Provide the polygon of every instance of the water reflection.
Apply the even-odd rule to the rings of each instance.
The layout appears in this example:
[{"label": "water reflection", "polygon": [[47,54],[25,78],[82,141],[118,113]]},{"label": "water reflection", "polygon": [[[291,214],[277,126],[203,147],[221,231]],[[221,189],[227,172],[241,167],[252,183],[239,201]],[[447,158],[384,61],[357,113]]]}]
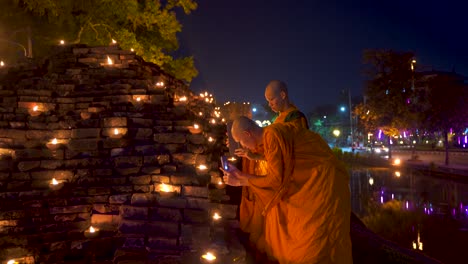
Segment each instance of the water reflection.
[{"label": "water reflection", "polygon": [[351,181],[350,181],[352,209],[374,232],[405,247],[421,251],[445,263],[460,263],[468,238],[468,179],[464,182],[441,178],[430,175],[423,175],[420,171],[400,168],[375,168],[373,169],[361,169],[351,171]]},{"label": "water reflection", "polygon": [[376,168],[370,169],[352,170],[350,184],[352,196],[352,208],[355,213],[362,215],[366,213],[365,207],[369,198],[382,204],[391,200],[401,201],[406,210],[420,210],[426,214],[430,214],[445,215],[449,214],[456,218],[464,219],[468,218],[468,182],[464,183],[440,178],[436,178],[430,175],[424,175],[417,171],[409,169],[405,170],[401,169]]}]

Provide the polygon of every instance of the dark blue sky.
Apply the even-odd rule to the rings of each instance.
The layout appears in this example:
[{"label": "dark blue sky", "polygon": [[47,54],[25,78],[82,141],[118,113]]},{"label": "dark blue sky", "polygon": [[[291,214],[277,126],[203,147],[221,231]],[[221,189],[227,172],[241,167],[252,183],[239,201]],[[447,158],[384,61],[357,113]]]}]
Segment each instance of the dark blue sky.
[{"label": "dark blue sky", "polygon": [[198,0],[198,9],[188,16],[180,18],[183,28],[180,38],[182,52],[194,56],[200,75],[192,82],[191,89],[196,92],[207,90],[215,95],[218,102],[231,101],[249,101],[253,103],[264,103],[264,88],[270,79],[283,79],[289,86],[291,100],[306,113],[319,105],[337,102],[341,90],[350,88],[353,96],[362,95],[364,81],[361,61],[363,49],[383,48],[414,51],[419,65],[431,66],[439,70],[455,70],[463,74],[468,74],[468,23],[465,17],[468,15],[468,1],[402,0],[385,1],[371,0],[269,0]]}]

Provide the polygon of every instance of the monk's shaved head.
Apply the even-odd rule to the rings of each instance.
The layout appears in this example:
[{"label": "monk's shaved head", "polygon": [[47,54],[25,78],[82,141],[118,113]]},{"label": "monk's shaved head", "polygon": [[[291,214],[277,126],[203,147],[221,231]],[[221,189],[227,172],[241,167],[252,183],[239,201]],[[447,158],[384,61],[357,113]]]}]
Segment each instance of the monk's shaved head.
[{"label": "monk's shaved head", "polygon": [[277,80],[273,80],[269,82],[266,88],[266,89],[265,93],[270,92],[268,93],[276,94],[280,94],[280,92],[284,92],[287,96],[288,92],[287,85],[283,81]]},{"label": "monk's shaved head", "polygon": [[271,80],[266,87],[265,92],[265,97],[271,109],[275,112],[281,112],[286,110],[290,107],[290,103],[289,103],[287,86],[283,81],[277,80]]},{"label": "monk's shaved head", "polygon": [[242,116],[235,118],[232,125],[231,132],[232,136],[236,142],[239,142],[242,146],[251,150],[254,150],[262,139],[263,129],[257,125],[254,121],[244,116]]}]

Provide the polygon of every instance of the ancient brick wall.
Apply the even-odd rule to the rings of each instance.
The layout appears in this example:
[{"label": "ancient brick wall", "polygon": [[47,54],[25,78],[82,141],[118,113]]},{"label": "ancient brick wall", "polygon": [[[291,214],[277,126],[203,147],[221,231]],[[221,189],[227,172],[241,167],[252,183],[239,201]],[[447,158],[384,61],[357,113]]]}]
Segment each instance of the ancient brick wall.
[{"label": "ancient brick wall", "polygon": [[[219,156],[225,151],[225,125],[211,96],[207,94],[194,95],[182,82],[163,72],[156,65],[145,62],[131,52],[116,47],[58,46],[52,55],[44,61],[0,68],[0,263],[15,259],[21,263],[58,263],[64,261],[76,261],[82,263],[113,259],[115,263],[133,260],[179,263],[196,263],[205,251],[210,250],[218,255],[218,263],[226,263],[243,255],[242,251],[230,234],[231,227],[235,227],[236,206],[229,203],[218,167]],[[216,213],[222,216],[221,221],[211,218]],[[97,232],[89,233],[90,226]]]}]

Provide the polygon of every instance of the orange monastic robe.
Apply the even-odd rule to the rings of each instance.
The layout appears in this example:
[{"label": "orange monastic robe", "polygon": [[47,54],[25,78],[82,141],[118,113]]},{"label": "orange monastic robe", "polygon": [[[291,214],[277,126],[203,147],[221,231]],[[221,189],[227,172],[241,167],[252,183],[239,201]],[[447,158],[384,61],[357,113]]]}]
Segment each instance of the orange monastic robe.
[{"label": "orange monastic robe", "polygon": [[[240,219],[239,221],[241,230],[250,234],[250,241],[255,245],[256,249],[263,252],[264,250],[264,241],[263,237],[264,219],[262,213],[261,213],[265,205],[256,199],[254,193],[246,186],[244,186],[242,192],[242,198],[240,206]],[[280,112],[274,121],[274,123],[290,123],[300,128],[304,128],[308,129],[308,123],[305,115],[300,112],[295,105],[291,105],[286,111]],[[267,162],[264,160],[250,160],[245,157],[242,161],[242,171],[254,175],[267,175]],[[263,151],[260,147],[257,152],[263,153]]]},{"label": "orange monastic robe", "polygon": [[268,172],[266,176],[249,180],[249,185],[259,202],[264,205],[263,211],[265,224],[264,235],[265,248],[267,255],[283,264],[316,263],[352,263],[350,231],[350,201],[349,176],[343,164],[337,160],[325,141],[317,134],[308,130],[298,128],[292,124],[274,124],[265,128],[263,142],[264,151],[268,166]]}]

